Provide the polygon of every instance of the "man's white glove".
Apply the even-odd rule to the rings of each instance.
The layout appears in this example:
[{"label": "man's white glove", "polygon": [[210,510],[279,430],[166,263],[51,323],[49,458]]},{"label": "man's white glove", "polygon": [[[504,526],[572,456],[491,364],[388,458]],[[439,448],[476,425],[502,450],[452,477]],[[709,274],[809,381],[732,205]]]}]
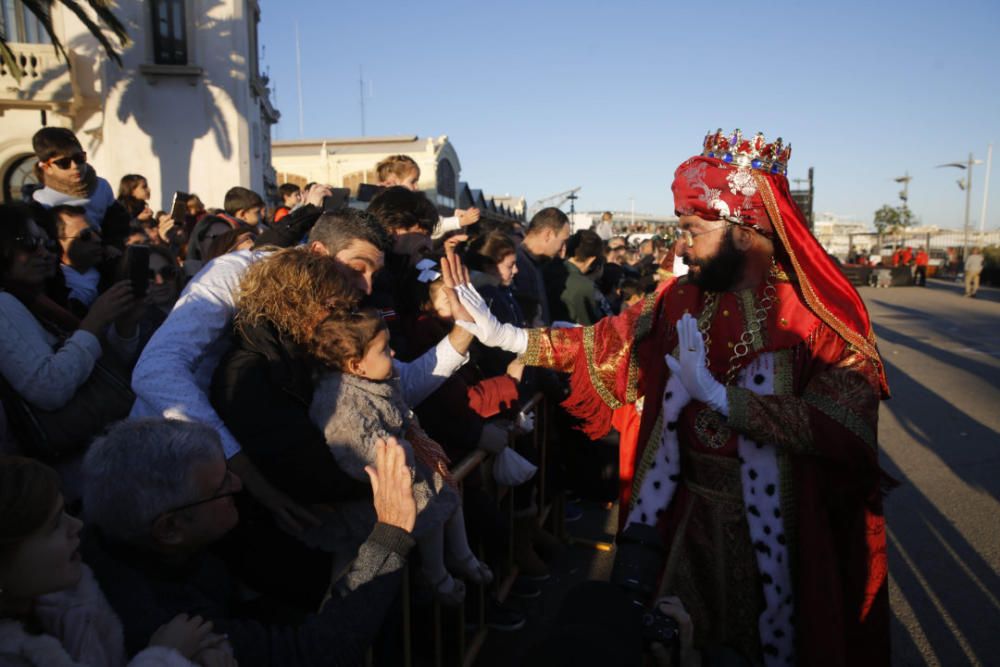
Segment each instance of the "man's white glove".
[{"label": "man's white glove", "polygon": [[487,346],[501,349],[518,354],[522,354],[527,350],[528,336],[526,331],[509,324],[502,324],[494,317],[489,308],[479,293],[469,284],[463,284],[453,288],[462,304],[475,321],[471,322],[456,319],[456,324],[471,333],[482,343]]},{"label": "man's white glove", "polygon": [[535,424],[534,413],[526,413],[522,411],[518,413],[515,424],[516,430],[522,434],[533,432]]},{"label": "man's white glove", "polygon": [[729,415],[729,410],[726,387],[712,376],[706,365],[704,341],[698,327],[697,320],[689,314],[685,314],[677,323],[679,347],[679,361],[671,355],[666,355],[665,360],[672,373],[678,376],[692,398],[701,401],[725,416]]}]

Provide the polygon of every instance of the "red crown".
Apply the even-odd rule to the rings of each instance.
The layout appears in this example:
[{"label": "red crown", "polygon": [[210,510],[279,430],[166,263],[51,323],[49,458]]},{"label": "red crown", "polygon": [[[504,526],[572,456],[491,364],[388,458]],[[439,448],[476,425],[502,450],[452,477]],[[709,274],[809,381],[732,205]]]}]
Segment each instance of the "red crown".
[{"label": "red crown", "polygon": [[784,145],[781,138],[768,144],[763,134],[758,132],[753,138],[744,138],[741,131],[737,128],[731,135],[725,135],[720,127],[716,132],[709,132],[703,141],[703,156],[716,158],[735,165],[753,168],[767,172],[785,175],[791,152],[791,144]]}]

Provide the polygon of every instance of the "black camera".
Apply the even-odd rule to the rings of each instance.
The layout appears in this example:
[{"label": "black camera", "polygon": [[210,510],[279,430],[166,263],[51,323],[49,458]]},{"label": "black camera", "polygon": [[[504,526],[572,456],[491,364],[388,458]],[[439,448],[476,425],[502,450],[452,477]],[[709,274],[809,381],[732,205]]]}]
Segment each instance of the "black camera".
[{"label": "black camera", "polygon": [[616,540],[616,553],[610,580],[624,592],[632,604],[640,609],[643,639],[648,643],[659,643],[668,648],[679,649],[678,640],[679,627],[675,620],[665,615],[655,607],[650,610],[649,605],[656,592],[655,587],[666,556],[666,550],[656,527],[631,522]]}]

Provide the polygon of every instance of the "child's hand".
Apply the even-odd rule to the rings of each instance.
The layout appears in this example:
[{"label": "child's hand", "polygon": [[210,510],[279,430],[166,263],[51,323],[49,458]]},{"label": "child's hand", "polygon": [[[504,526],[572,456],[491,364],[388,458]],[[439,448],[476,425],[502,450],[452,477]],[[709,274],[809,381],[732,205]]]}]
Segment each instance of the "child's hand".
[{"label": "child's hand", "polygon": [[478,208],[473,207],[464,210],[462,209],[455,209],[455,215],[458,217],[460,226],[469,226],[479,221],[480,217],[480,212]]},{"label": "child's hand", "polygon": [[413,475],[406,463],[406,452],[394,437],[385,439],[379,438],[375,440],[375,467],[366,466],[365,471],[369,475],[373,489],[374,505],[378,521],[411,532],[415,523],[416,513],[416,505],[412,490]]}]

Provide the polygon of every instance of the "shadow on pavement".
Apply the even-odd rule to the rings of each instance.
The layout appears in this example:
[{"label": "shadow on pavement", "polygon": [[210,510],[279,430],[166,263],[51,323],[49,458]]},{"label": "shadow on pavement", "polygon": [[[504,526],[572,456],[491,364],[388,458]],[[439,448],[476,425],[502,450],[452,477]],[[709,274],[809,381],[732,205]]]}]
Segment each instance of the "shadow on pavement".
[{"label": "shadow on pavement", "polygon": [[[948,350],[903,333],[877,322],[873,322],[873,329],[880,342],[886,342],[907,347],[915,351],[922,353],[954,368],[962,370],[978,377],[989,384],[1000,387],[1000,372],[995,366],[985,362],[973,360],[966,356],[956,354]],[[974,348],[981,344],[956,337],[955,340]],[[890,377],[890,390],[895,394],[892,377]],[[898,308],[885,304],[878,304],[885,307]],[[911,310],[906,308],[902,310]]]},{"label": "shadow on pavement", "polygon": [[[889,531],[890,572],[896,587],[892,622],[894,665],[935,663],[940,664],[989,664],[995,644],[995,620],[1000,614],[1000,576],[955,527],[888,456],[883,456],[884,469],[902,484],[887,497],[886,508]],[[982,464],[1000,459],[995,446],[1000,436],[921,385],[898,367],[886,361],[886,368],[895,397],[882,408],[890,411],[911,439],[934,453],[965,483],[997,499],[996,467]],[[906,624],[900,614],[912,614],[913,620]],[[906,627],[919,627],[915,637]]]}]

